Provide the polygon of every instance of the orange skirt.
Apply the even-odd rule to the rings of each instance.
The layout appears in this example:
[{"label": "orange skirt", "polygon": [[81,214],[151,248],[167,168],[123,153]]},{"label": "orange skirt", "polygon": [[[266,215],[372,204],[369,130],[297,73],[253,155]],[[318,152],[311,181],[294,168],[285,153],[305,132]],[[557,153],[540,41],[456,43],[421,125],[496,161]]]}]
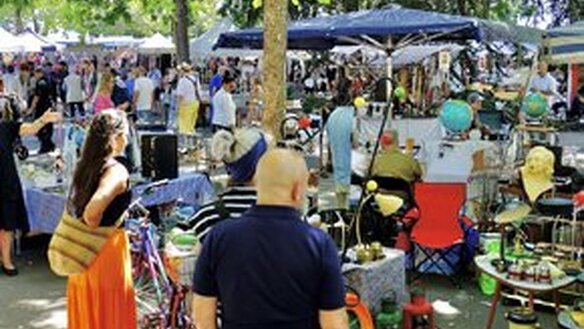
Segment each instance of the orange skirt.
[{"label": "orange skirt", "polygon": [[67,293],[68,329],[137,329],[135,296],[131,271],[131,262],[127,235],[122,229],[116,231],[104,246],[92,265],[87,271],[81,274],[70,276],[68,282]]}]

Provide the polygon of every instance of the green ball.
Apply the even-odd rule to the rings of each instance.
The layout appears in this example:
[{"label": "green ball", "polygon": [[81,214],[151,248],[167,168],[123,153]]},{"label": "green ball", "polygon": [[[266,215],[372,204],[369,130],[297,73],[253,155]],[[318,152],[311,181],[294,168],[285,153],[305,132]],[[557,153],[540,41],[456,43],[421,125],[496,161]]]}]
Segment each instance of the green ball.
[{"label": "green ball", "polygon": [[394,91],[394,97],[395,97],[402,102],[406,100],[407,94],[405,88],[401,86],[398,86]]}]

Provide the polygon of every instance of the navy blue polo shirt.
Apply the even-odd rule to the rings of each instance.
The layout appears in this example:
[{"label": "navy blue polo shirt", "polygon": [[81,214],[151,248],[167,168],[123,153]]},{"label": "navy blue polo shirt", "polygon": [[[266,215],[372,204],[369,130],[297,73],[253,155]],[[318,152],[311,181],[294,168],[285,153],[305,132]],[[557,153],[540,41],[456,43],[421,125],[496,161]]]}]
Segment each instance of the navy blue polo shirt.
[{"label": "navy blue polo shirt", "polygon": [[333,241],[326,233],[303,222],[297,210],[287,207],[265,206],[254,206],[238,219],[225,221],[215,226],[207,237],[196,265],[193,288],[195,293],[209,297],[218,297],[222,305],[222,323],[224,329],[319,329],[318,310],[333,310],[344,307],[344,285],[339,262],[338,251]]}]

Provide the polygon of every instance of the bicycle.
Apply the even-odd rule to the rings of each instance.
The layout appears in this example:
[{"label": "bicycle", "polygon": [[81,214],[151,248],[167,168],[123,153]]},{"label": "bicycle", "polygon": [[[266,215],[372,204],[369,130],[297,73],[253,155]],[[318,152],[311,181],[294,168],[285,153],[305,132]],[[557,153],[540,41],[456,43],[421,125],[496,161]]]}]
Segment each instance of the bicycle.
[{"label": "bicycle", "polygon": [[[160,240],[156,238],[158,229],[149,219],[149,212],[142,203],[142,195],[129,206],[130,217],[126,220],[126,228],[130,241],[132,268],[136,298],[139,327],[146,329],[189,328],[193,325],[186,306],[186,298],[187,288],[171,280],[166,270],[165,264],[159,252]],[[168,180],[152,183],[145,188],[141,195],[151,194],[155,189],[167,184]]]}]

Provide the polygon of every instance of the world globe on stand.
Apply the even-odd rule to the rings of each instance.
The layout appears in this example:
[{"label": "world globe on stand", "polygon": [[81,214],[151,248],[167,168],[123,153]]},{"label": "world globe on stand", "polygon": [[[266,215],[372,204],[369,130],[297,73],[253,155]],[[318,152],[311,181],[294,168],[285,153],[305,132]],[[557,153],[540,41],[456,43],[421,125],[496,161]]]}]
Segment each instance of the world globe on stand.
[{"label": "world globe on stand", "polygon": [[523,102],[522,106],[522,110],[526,116],[532,119],[537,119],[541,117],[546,114],[549,110],[549,105],[546,98],[543,94],[539,93],[531,93],[526,96]]},{"label": "world globe on stand", "polygon": [[439,116],[439,120],[446,130],[452,133],[458,134],[468,130],[471,126],[473,118],[473,113],[471,108],[469,104],[461,100],[450,100],[445,102],[442,106]]}]

